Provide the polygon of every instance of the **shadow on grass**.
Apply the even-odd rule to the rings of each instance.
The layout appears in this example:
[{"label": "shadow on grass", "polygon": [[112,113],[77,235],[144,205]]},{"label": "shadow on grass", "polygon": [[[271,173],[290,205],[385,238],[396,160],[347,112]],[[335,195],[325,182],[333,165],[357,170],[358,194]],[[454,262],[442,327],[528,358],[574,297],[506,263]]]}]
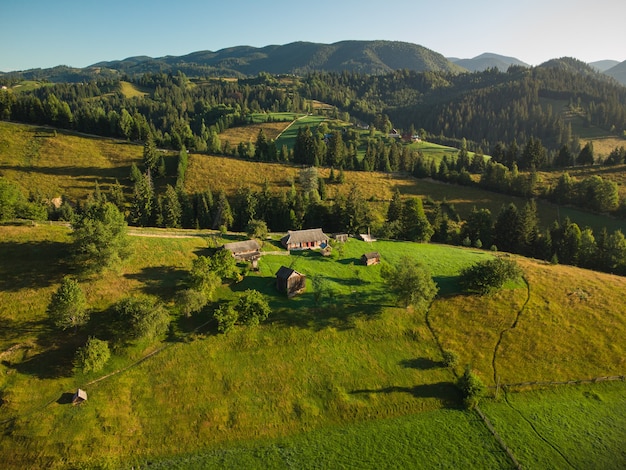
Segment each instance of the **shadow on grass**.
[{"label": "shadow on grass", "polygon": [[12,364],[9,366],[22,374],[34,376],[41,379],[53,379],[72,376],[73,371],[73,360],[75,356],[76,349],[83,344],[75,344],[75,340],[70,342],[65,342],[58,346],[48,348],[44,351],[31,357],[24,361],[16,364]]},{"label": "shadow on grass", "polygon": [[181,269],[173,268],[169,266],[145,267],[138,273],[125,275],[126,278],[136,280],[143,283],[142,290],[145,294],[157,296],[164,300],[171,300],[179,287],[184,281],[188,275],[188,271]]},{"label": "shadow on grass", "polygon": [[379,394],[402,393],[407,393],[411,395],[415,398],[434,398],[439,399],[446,408],[450,408],[457,409],[462,408],[462,395],[458,388],[451,382],[437,382],[437,383],[418,385],[411,387],[406,387],[392,386],[379,389],[369,389],[355,390],[349,393],[356,395],[361,394]]},{"label": "shadow on grass", "polygon": [[405,368],[409,368],[421,370],[426,370],[440,368],[446,367],[444,363],[440,361],[435,361],[431,359],[427,358],[417,358],[413,359],[407,359],[400,361],[400,365]]},{"label": "shadow on grass", "polygon": [[460,293],[462,290],[459,281],[459,276],[434,276],[433,279],[437,285],[439,289],[438,295],[443,296]]},{"label": "shadow on grass", "polygon": [[68,261],[70,257],[70,244],[61,242],[46,241],[19,243],[11,242],[0,242],[0,291],[17,291],[28,288],[36,289],[44,288],[61,281],[62,277],[72,271]]},{"label": "shadow on grass", "polygon": [[56,402],[57,404],[64,405],[71,404],[73,400],[74,394],[67,392],[62,394]]}]

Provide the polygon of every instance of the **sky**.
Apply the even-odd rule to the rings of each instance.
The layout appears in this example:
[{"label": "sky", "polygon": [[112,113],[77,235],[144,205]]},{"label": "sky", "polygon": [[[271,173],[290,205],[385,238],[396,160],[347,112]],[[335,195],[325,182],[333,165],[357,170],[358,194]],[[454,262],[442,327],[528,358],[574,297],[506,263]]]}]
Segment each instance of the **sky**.
[{"label": "sky", "polygon": [[150,0],[1,0],[0,5],[0,70],[5,72],[63,65],[81,68],[101,61],[118,60],[139,55],[151,56],[182,55],[201,50],[216,50],[241,45],[258,47],[302,41],[328,44],[345,40],[389,40],[415,43],[448,57],[471,58],[486,52],[515,57],[531,65],[537,65],[550,59],[567,56],[590,62],[608,59],[626,61],[626,3],[622,0],[497,0],[430,0],[396,0],[392,2],[365,0],[268,1],[254,0]]}]

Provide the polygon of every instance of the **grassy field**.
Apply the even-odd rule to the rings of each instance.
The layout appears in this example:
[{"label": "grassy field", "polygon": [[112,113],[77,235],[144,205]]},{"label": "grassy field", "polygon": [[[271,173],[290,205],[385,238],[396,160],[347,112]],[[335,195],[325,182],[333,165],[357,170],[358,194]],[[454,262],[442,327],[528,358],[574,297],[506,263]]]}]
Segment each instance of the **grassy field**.
[{"label": "grassy field", "polygon": [[[364,251],[378,250],[386,262],[395,263],[407,255],[429,266],[442,291],[428,315],[440,344],[458,353],[461,365],[471,362],[488,385],[493,374],[494,353],[501,382],[570,378],[623,371],[625,353],[620,342],[626,328],[619,298],[611,293],[624,291],[626,280],[560,266],[549,266],[520,259],[531,291],[520,281],[490,298],[459,296],[456,277],[462,267],[493,255],[489,252],[433,245],[380,241],[371,244],[351,239],[329,259],[310,251],[290,256],[267,255],[261,259],[260,270],[231,287],[223,286],[220,298],[230,298],[246,288],[257,288],[266,294],[274,311],[267,323],[256,329],[239,328],[229,335],[215,334],[212,323],[195,332],[208,318],[206,313],[189,319],[175,317],[172,332],[159,343],[117,348],[107,369],[97,374],[72,373],[71,356],[89,335],[97,335],[110,316],[113,303],[129,293],[157,294],[169,306],[195,255],[207,253],[210,237],[184,238],[132,237],[132,258],[116,270],[81,282],[92,307],[92,320],[79,334],[55,332],[46,320],[45,309],[50,296],[67,271],[68,229],[60,226],[0,226],[0,283],[0,318],[5,326],[0,334],[0,459],[6,468],[65,468],[79,465],[145,466],[148,461],[179,469],[199,462],[206,467],[282,468],[292,462],[300,469],[318,465],[340,467],[359,461],[361,468],[382,468],[397,455],[398,462],[422,461],[424,466],[499,468],[508,466],[492,438],[475,416],[459,411],[460,402],[452,371],[443,366],[440,350],[423,313],[398,307],[380,279],[380,266],[362,267],[356,261]],[[291,265],[309,277],[306,294],[289,300],[275,292],[274,273],[282,264]],[[87,389],[90,401],[78,408],[67,404],[68,395],[78,387]],[[497,425],[506,431],[516,418],[488,409]],[[613,428],[598,426],[594,439],[611,447]],[[525,460],[533,441],[521,437],[510,444]],[[93,380],[128,366],[132,367],[98,382]],[[156,349],[159,353],[140,363],[135,362]],[[314,289],[323,285],[324,294],[316,298]],[[521,311],[516,328],[510,327]],[[504,330],[499,348],[496,339]]]},{"label": "grassy field", "polygon": [[59,130],[0,122],[0,170],[2,175],[18,184],[27,194],[32,191],[39,192],[43,197],[52,198],[64,195],[72,200],[83,198],[93,190],[96,181],[105,186],[114,183],[117,178],[123,184],[128,178],[132,162],[140,163],[142,155],[142,146],[109,139],[79,136]]},{"label": "grassy field", "polygon": [[626,440],[626,385],[620,382],[555,388],[525,393],[510,393],[499,401],[486,402],[481,406],[498,432],[525,468],[557,468],[616,469],[626,467],[626,451],[623,444]]}]

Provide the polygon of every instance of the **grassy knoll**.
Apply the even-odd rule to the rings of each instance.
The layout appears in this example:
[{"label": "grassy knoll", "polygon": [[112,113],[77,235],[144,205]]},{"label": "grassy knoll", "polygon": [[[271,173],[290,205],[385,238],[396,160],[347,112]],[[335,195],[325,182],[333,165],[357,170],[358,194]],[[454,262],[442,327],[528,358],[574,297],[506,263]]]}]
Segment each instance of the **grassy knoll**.
[{"label": "grassy knoll", "polygon": [[624,468],[626,464],[626,451],[623,444],[626,440],[626,384],[619,382],[599,384],[557,387],[545,390],[522,393],[510,393],[499,401],[485,402],[481,407],[524,468],[580,468],[591,469]]},{"label": "grassy knoll", "polygon": [[126,81],[120,81],[120,88],[121,92],[126,98],[143,97],[149,94],[142,90],[134,84]]},{"label": "grassy knoll", "polygon": [[[502,384],[530,381],[559,381],[585,379],[610,375],[622,375],[626,370],[626,352],[622,339],[626,333],[626,319],[623,314],[622,297],[618,294],[626,289],[626,278],[564,266],[554,266],[518,258],[529,284],[529,291],[522,285],[513,290],[502,291],[490,297],[462,296],[437,299],[430,312],[430,320],[444,348],[457,352],[461,356],[460,364],[472,363],[488,385],[495,385],[494,370],[494,354],[500,335],[504,331],[495,362],[497,373]],[[516,326],[511,328],[519,314]]]},{"label": "grassy knoll", "polygon": [[[180,468],[199,462],[204,466],[262,468],[282,467],[347,466],[356,461],[364,468],[380,468],[386,462],[421,462],[425,466],[500,468],[507,465],[501,453],[475,416],[458,411],[460,402],[453,373],[443,366],[440,350],[431,333],[424,314],[398,307],[380,279],[380,266],[364,267],[356,262],[363,252],[377,250],[385,261],[393,264],[408,255],[428,265],[443,292],[428,315],[442,345],[458,353],[462,364],[471,361],[489,384],[495,336],[511,323],[527,297],[523,284],[514,285],[490,298],[456,296],[456,276],[462,267],[489,256],[490,252],[434,245],[381,241],[370,244],[351,239],[330,258],[306,251],[291,256],[267,255],[260,260],[260,269],[236,285],[222,287],[220,298],[225,299],[246,288],[256,288],[268,295],[274,314],[259,328],[238,328],[229,335],[216,334],[212,322],[193,333],[194,328],[208,321],[208,311],[190,319],[173,318],[172,332],[159,343],[114,348],[112,361],[100,374],[73,374],[70,363],[74,352],[90,334],[98,336],[112,315],[111,305],[126,295],[139,292],[157,295],[169,306],[196,254],[205,254],[211,238],[132,237],[132,257],[122,266],[99,277],[81,280],[93,312],[91,322],[76,334],[55,332],[46,320],[45,305],[68,267],[62,263],[67,256],[68,228],[42,225],[31,227],[1,227],[0,320],[10,327],[0,330],[0,458],[5,468],[65,468],[83,464],[143,464],[149,460]],[[561,379],[599,371],[598,363],[614,364],[605,373],[619,369],[624,353],[617,339],[625,334],[619,300],[601,300],[623,290],[625,281],[607,275],[587,276],[579,270],[520,260],[531,287],[531,298],[515,329],[504,335],[496,362],[503,383],[546,377]],[[275,292],[273,275],[281,264],[291,265],[309,276],[306,293],[290,300]],[[67,404],[68,395],[78,387],[87,389],[89,401],[79,408]],[[148,353],[161,349],[156,355],[104,380],[94,380],[131,365]],[[604,443],[611,426],[597,431]],[[555,337],[563,338],[563,346],[555,345]],[[556,370],[551,356],[561,360]],[[598,352],[590,355],[590,343]]]},{"label": "grassy knoll", "polygon": [[276,143],[278,150],[284,145],[286,145],[288,149],[292,149],[295,144],[299,129],[308,126],[313,132],[319,124],[327,119],[326,117],[317,115],[307,115],[298,119],[287,129],[282,132]]},{"label": "grassy knoll", "polygon": [[260,122],[243,126],[234,127],[224,130],[219,136],[221,144],[223,145],[229,141],[231,148],[236,148],[242,141],[245,145],[250,141],[253,145],[258,137],[260,129],[261,131],[262,129],[267,139],[276,139],[281,132],[289,125],[289,122],[271,122],[271,123],[260,121]]},{"label": "grassy knoll", "polygon": [[20,185],[26,193],[34,191],[46,197],[56,197],[65,195],[71,199],[83,198],[94,189],[95,180],[102,185],[113,183],[117,178],[121,183],[128,178],[131,162],[141,162],[142,150],[141,146],[103,138],[87,138],[62,131],[39,127],[0,122],[0,170],[4,176]]}]

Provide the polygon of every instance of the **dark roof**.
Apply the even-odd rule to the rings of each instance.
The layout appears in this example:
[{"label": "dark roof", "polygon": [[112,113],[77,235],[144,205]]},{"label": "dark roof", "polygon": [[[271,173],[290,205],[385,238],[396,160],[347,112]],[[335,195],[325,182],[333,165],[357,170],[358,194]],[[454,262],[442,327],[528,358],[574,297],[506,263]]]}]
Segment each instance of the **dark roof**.
[{"label": "dark roof", "polygon": [[362,255],[362,258],[369,259],[375,259],[380,258],[380,254],[377,252],[369,252],[371,253],[366,253]]},{"label": "dark roof", "polygon": [[282,267],[276,272],[276,277],[279,278],[283,279],[287,279],[293,275],[303,276],[304,275],[290,268],[284,266],[280,266]]},{"label": "dark roof", "polygon": [[234,242],[226,244],[222,247],[232,252],[233,254],[252,251],[256,251],[261,249],[259,243],[255,240],[246,240],[244,241]]},{"label": "dark roof", "polygon": [[324,242],[329,240],[329,238],[326,234],[325,235],[320,227],[315,229],[310,229],[294,231],[289,231],[287,235],[282,239],[283,243],[288,244],[297,244],[309,242]]}]

